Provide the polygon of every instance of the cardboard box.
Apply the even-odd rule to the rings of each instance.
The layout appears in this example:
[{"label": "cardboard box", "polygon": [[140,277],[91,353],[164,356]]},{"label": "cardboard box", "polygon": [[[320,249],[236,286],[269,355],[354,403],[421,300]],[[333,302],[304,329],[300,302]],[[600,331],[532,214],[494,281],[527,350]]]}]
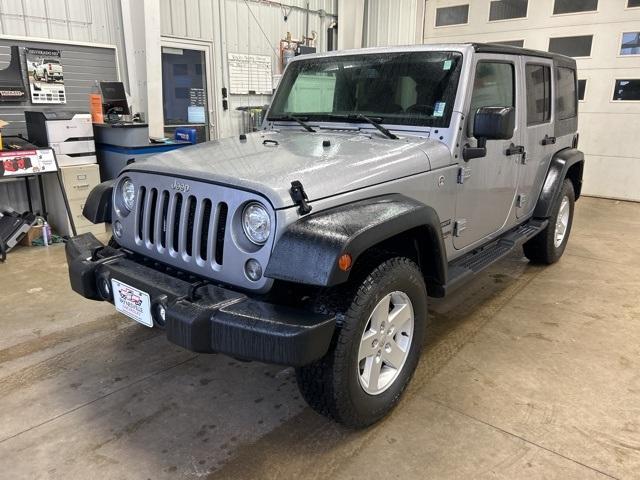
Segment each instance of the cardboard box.
[{"label": "cardboard box", "polygon": [[42,233],[43,225],[36,225],[32,226],[22,239],[20,242],[20,245],[27,246],[32,246],[32,241],[41,237]]}]

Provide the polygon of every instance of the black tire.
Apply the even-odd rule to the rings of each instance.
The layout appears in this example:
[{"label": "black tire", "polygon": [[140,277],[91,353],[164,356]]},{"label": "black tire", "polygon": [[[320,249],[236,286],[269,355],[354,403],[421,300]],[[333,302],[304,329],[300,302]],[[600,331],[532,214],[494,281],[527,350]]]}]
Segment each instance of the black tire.
[{"label": "black tire", "polygon": [[[360,428],[373,424],[389,413],[399,400],[417,365],[424,340],[427,323],[427,291],[421,271],[415,263],[405,257],[395,257],[384,261],[369,271],[360,276],[361,281],[357,281],[349,287],[334,290],[332,297],[329,301],[340,320],[330,348],[322,359],[296,370],[297,383],[304,398],[314,410],[346,426]],[[367,393],[361,385],[358,372],[358,351],[362,336],[374,307],[387,295],[397,291],[403,292],[411,299],[414,315],[413,333],[404,363],[394,380],[386,390],[374,395]]]},{"label": "black tire", "polygon": [[[561,192],[553,207],[548,226],[535,237],[524,244],[523,248],[525,256],[533,263],[550,265],[558,261],[563,254],[567,244],[570,235],[574,213],[575,199],[575,194],[572,182],[566,178],[563,183]],[[556,226],[558,219],[561,205],[564,198],[567,198],[569,203],[569,218],[563,240],[557,247],[555,243]]]}]

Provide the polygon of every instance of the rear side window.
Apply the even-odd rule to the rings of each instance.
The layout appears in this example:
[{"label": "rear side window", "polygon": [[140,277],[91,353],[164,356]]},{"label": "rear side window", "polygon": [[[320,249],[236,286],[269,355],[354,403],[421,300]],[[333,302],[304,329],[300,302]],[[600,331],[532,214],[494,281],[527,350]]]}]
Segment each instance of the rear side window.
[{"label": "rear side window", "polygon": [[576,72],[572,69],[564,67],[556,67],[556,107],[557,119],[562,120],[572,118],[577,116],[577,111]]},{"label": "rear side window", "polygon": [[551,117],[551,70],[549,66],[531,64],[527,64],[525,68],[526,78],[527,116],[527,125],[533,125],[548,122]]}]

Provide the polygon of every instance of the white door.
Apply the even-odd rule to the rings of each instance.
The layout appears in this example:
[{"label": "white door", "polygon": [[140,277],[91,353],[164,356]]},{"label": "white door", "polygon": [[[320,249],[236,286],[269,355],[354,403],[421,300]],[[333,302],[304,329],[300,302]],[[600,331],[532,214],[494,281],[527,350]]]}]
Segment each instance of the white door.
[{"label": "white door", "polygon": [[167,137],[174,138],[175,130],[182,127],[195,129],[198,143],[217,138],[216,117],[213,105],[217,104],[212,96],[215,91],[213,87],[212,44],[169,39],[162,39],[162,81],[164,124],[164,130]]}]

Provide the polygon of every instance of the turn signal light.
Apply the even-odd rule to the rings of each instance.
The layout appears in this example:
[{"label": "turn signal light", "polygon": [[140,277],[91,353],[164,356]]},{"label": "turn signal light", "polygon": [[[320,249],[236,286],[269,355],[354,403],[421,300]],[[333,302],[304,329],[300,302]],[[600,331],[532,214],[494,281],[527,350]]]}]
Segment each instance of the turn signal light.
[{"label": "turn signal light", "polygon": [[352,264],[352,258],[350,254],[346,253],[346,254],[341,255],[338,261],[338,265],[341,271],[347,271],[351,268]]}]

